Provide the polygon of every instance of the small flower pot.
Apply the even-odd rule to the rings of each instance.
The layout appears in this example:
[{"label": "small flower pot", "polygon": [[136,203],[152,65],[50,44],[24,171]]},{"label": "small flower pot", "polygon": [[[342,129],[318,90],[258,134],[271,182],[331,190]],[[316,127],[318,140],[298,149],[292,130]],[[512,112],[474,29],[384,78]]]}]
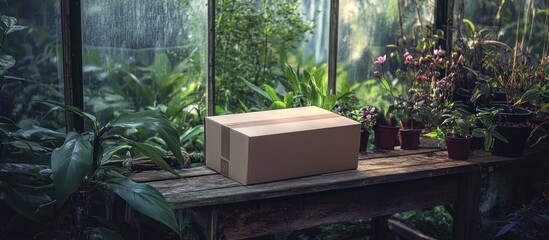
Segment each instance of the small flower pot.
[{"label": "small flower pot", "polygon": [[508,143],[503,142],[496,138],[494,138],[494,142],[491,153],[496,156],[509,157],[519,157],[523,155],[524,150],[526,141],[530,133],[530,128],[525,125],[497,125],[495,130],[499,132],[508,142]]},{"label": "small flower pot", "polygon": [[365,152],[367,149],[370,133],[369,131],[362,129],[361,128],[360,142],[360,146],[359,148],[360,152]]},{"label": "small flower pot", "polygon": [[446,142],[448,158],[456,160],[463,160],[468,159],[469,154],[470,150],[471,141],[471,137],[464,138],[456,137],[452,137],[448,136],[447,138],[446,136]]},{"label": "small flower pot", "polygon": [[380,149],[384,149],[393,150],[395,145],[395,140],[398,134],[400,127],[395,127],[378,125],[375,129],[375,143],[377,148]]},{"label": "small flower pot", "polygon": [[401,149],[408,150],[416,150],[418,147],[420,143],[419,138],[422,131],[421,129],[400,129],[399,132],[399,137]]}]

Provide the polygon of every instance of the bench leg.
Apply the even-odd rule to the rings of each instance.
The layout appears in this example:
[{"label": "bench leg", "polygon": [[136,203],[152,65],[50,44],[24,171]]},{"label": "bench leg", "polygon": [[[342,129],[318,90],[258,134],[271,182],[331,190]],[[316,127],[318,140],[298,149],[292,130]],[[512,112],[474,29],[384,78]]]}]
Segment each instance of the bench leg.
[{"label": "bench leg", "polygon": [[389,232],[388,221],[391,215],[386,215],[378,217],[373,217],[371,220],[371,231],[372,231],[371,235],[371,239],[374,240],[384,240],[389,239]]},{"label": "bench leg", "polygon": [[457,240],[477,239],[478,233],[478,217],[480,197],[480,172],[476,171],[476,172],[465,173],[461,175],[458,198],[454,206],[454,218],[452,239]]}]

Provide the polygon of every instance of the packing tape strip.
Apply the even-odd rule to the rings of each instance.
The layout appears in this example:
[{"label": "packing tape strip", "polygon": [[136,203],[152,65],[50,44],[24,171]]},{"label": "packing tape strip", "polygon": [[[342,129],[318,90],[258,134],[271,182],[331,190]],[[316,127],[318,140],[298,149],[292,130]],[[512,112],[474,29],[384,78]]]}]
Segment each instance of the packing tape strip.
[{"label": "packing tape strip", "polygon": [[326,113],[324,114],[311,115],[303,116],[292,117],[277,119],[272,119],[242,122],[225,124],[226,127],[233,128],[238,128],[268,125],[286,123],[295,122],[315,120],[331,118],[342,117],[341,116],[334,113]]}]

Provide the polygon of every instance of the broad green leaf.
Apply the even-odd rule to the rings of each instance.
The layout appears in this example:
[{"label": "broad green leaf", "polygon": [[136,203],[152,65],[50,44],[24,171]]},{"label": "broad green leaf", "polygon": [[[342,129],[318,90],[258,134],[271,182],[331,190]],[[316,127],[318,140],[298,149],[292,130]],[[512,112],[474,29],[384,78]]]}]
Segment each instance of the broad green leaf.
[{"label": "broad green leaf", "polygon": [[327,96],[323,100],[321,108],[328,110],[332,110],[336,104],[337,98],[335,95],[331,94]]},{"label": "broad green leaf", "polygon": [[101,160],[101,165],[108,163],[109,163],[113,155],[117,152],[124,149],[131,149],[131,146],[125,145],[121,146],[117,146],[108,148],[103,154]]},{"label": "broad green leaf", "polygon": [[435,138],[439,135],[438,134],[436,131],[431,131],[433,132],[430,132],[423,135],[431,138]]},{"label": "broad green leaf", "polygon": [[535,100],[540,96],[541,91],[538,89],[529,89],[522,95],[520,100],[523,102]]},{"label": "broad green leaf", "polygon": [[280,99],[275,89],[270,86],[266,84],[264,84],[263,87],[264,88],[266,93],[267,93],[269,97],[268,99],[272,101],[270,102],[280,101]]},{"label": "broad green leaf", "polygon": [[284,102],[287,108],[288,107],[293,107],[294,103],[294,96],[293,92],[288,92],[284,97]]},{"label": "broad green leaf", "polygon": [[123,199],[136,210],[141,213],[167,226],[179,235],[181,234],[179,230],[180,229],[174,213],[160,192],[148,185],[144,184],[136,183],[126,178],[118,178],[110,180],[105,183],[107,187]]},{"label": "broad green leaf", "polygon": [[[91,228],[91,232],[92,232],[95,234],[99,235],[100,239],[107,240],[123,240],[124,238],[117,232],[107,228],[103,227],[97,227],[95,228]],[[93,238],[91,239],[95,239],[97,238]]]},{"label": "broad green leaf", "polygon": [[80,134],[73,132],[69,132],[65,142],[61,147],[54,150],[51,157],[51,161],[53,174],[57,204],[59,209],[71,195],[79,189],[85,177],[90,171],[92,163],[92,145]]},{"label": "broad green leaf", "polygon": [[5,54],[1,55],[0,56],[0,71],[3,71],[11,68],[15,65],[16,61],[15,58],[9,55]]},{"label": "broad green leaf", "polygon": [[156,146],[150,145],[145,143],[141,143],[129,140],[130,139],[124,139],[129,145],[151,159],[154,163],[164,170],[169,172],[179,177],[183,177],[182,176],[175,172],[169,165],[164,158],[166,155],[166,151]]},{"label": "broad green leaf", "polygon": [[491,133],[492,136],[505,143],[509,143],[507,139],[496,130],[493,130]]},{"label": "broad green leaf", "polygon": [[0,177],[0,200],[5,202],[8,206],[16,212],[24,216],[29,219],[36,221],[44,220],[48,216],[43,212],[37,212],[40,206],[48,204],[52,202],[52,200],[41,188],[28,187],[22,184],[14,183],[13,182],[4,180]]},{"label": "broad green leaf", "polygon": [[486,133],[484,140],[484,150],[486,151],[490,151],[490,150],[492,146],[493,141],[493,137],[490,135],[492,134]]},{"label": "broad green leaf", "polygon": [[485,137],[486,133],[485,129],[476,128],[472,130],[472,136],[480,138],[481,137]]},{"label": "broad green leaf", "polygon": [[287,107],[285,103],[281,101],[274,101],[271,105],[269,109],[273,110],[278,109],[285,109]]},{"label": "broad green leaf", "polygon": [[248,81],[241,77],[239,77],[242,81],[254,91],[267,99],[271,99],[270,98],[269,94],[254,84]]},{"label": "broad green leaf", "polygon": [[455,120],[456,124],[461,131],[465,134],[469,134],[469,128],[466,122],[462,119],[457,119]]},{"label": "broad green leaf", "polygon": [[15,138],[38,142],[56,140],[60,140],[65,138],[67,136],[63,133],[57,132],[55,131],[37,126],[32,126],[31,128],[23,129],[19,129],[18,131],[8,134],[8,136]]},{"label": "broad green leaf", "polygon": [[133,128],[145,130],[151,130],[157,132],[175,156],[180,166],[184,166],[183,158],[179,142],[179,135],[176,129],[173,125],[173,123],[168,120],[158,111],[149,110],[135,113],[124,113],[120,115],[111,122],[107,124],[106,128],[112,127],[115,128]]},{"label": "broad green leaf", "polygon": [[98,132],[99,130],[99,124],[94,116],[83,111],[76,107],[61,104],[56,102],[50,101],[39,101],[41,102],[53,105],[58,107],[59,108],[54,108],[49,111],[46,115],[47,115],[52,111],[54,111],[60,108],[64,109],[66,111],[72,112],[82,117],[87,120],[88,123],[94,132]]}]

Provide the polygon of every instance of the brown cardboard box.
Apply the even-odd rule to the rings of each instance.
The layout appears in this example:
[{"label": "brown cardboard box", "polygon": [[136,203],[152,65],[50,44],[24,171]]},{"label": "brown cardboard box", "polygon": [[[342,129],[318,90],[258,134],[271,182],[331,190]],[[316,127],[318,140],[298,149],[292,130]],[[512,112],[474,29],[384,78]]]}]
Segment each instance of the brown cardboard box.
[{"label": "brown cardboard box", "polygon": [[297,108],[209,117],[206,118],[206,165],[224,175],[244,184],[252,184],[279,180],[357,168],[358,159],[360,127],[359,123],[331,112],[315,107]]}]

